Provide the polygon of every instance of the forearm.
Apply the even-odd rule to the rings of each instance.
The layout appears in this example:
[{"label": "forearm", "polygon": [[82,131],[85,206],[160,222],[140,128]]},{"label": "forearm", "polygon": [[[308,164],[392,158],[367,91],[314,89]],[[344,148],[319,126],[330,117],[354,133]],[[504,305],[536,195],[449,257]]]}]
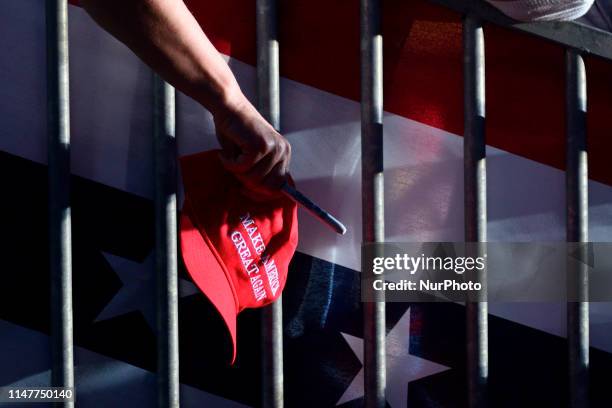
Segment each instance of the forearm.
[{"label": "forearm", "polygon": [[126,45],[166,80],[182,92],[197,100],[214,114],[221,111],[232,109],[232,105],[240,104],[244,98],[229,67],[208,39],[193,16],[181,0],[81,0],[81,4],[92,17],[106,30]]},{"label": "forearm", "polygon": [[178,89],[198,101],[213,113],[217,137],[222,148],[220,156],[225,167],[255,193],[278,195],[280,187],[286,179],[291,155],[290,145],[257,111],[242,93],[229,67],[208,39],[193,16],[181,0],[81,0],[82,5],[97,23],[134,51],[139,57],[166,80]]}]

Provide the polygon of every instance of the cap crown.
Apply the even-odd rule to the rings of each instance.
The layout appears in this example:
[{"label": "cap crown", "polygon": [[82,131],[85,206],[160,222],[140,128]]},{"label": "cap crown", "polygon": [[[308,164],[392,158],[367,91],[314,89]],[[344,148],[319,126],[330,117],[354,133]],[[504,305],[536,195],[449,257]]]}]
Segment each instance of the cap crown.
[{"label": "cap crown", "polygon": [[185,209],[222,267],[232,287],[238,311],[248,308],[262,307],[276,300],[280,295],[285,284],[289,263],[297,245],[297,208],[295,203],[286,197],[281,197],[272,201],[258,202],[245,195],[239,181],[224,169],[218,157],[218,151],[209,151],[181,158],[182,173],[186,194]]}]

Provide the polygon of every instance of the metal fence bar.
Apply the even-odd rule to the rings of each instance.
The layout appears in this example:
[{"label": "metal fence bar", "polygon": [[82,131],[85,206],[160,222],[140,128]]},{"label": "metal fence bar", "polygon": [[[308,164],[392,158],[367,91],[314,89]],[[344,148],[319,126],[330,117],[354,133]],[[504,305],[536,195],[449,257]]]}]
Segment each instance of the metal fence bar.
[{"label": "metal fence bar", "polygon": [[525,23],[516,21],[506,16],[485,1],[479,0],[429,0],[432,2],[443,6],[462,14],[468,14],[477,15],[482,19],[497,25],[528,33],[564,46],[579,50],[584,53],[598,56],[612,61],[612,33],[582,24],[574,21],[570,22],[537,22]]},{"label": "metal fence bar", "polygon": [[282,316],[282,295],[277,301],[262,310],[262,382],[262,406],[266,408],[270,407],[277,408],[284,407],[283,349]]},{"label": "metal fence bar", "polygon": [[[463,20],[464,110],[464,192],[465,214],[465,242],[485,242],[487,238],[486,179],[485,109],[485,55],[482,22],[474,16],[468,15]],[[486,389],[488,374],[488,310],[486,301],[466,303],[466,322],[468,405],[472,407],[481,407],[486,405]]]},{"label": "metal fence bar", "polygon": [[[72,275],[71,220],[70,195],[70,141],[68,21],[67,0],[47,0],[46,5],[47,59],[48,160],[49,252],[51,291],[51,330],[52,386],[74,387],[73,344]],[[69,407],[74,406],[74,402],[61,402],[58,406]]]},{"label": "metal fence bar", "polygon": [[[381,22],[381,6],[379,0],[361,0],[360,9],[361,39],[360,43],[361,59],[361,148],[362,170],[362,223],[363,243],[384,242],[384,207],[383,142],[383,56]],[[385,395],[386,379],[386,348],[385,341],[386,329],[384,298],[374,302],[363,303],[364,345],[364,379],[365,407],[385,408],[386,403]]]},{"label": "metal fence bar", "polygon": [[[277,31],[277,0],[256,0],[257,47],[257,69],[258,109],[264,117],[275,129],[280,130],[280,96],[279,73],[279,53]],[[283,349],[282,310],[282,295],[278,300],[261,311],[262,349],[262,406],[266,408],[281,408],[284,404]]]},{"label": "metal fence bar", "polygon": [[[588,239],[588,173],[586,139],[586,113],[587,109],[586,74],[583,60],[579,53],[572,50],[566,50],[566,130],[567,134],[566,159],[567,241],[587,243]],[[588,276],[585,264],[580,264],[576,269],[568,270],[570,290],[574,291],[580,301],[567,303],[567,324],[569,367],[569,407],[588,407],[589,332]]]},{"label": "metal fence bar", "polygon": [[178,332],[178,297],[177,274],[177,205],[176,201],[177,187],[177,155],[175,131],[175,89],[154,74],[154,142],[154,180],[155,230],[155,261],[157,292],[157,364],[158,404],[160,408],[179,408],[179,355]]}]

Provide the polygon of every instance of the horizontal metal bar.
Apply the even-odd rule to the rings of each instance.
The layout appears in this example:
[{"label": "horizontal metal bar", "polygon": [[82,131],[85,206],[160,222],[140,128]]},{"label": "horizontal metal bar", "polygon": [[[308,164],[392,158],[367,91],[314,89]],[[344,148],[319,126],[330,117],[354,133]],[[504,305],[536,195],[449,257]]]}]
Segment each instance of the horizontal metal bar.
[{"label": "horizontal metal bar", "polygon": [[[463,23],[463,35],[464,103],[464,189],[465,217],[465,242],[485,242],[487,238],[486,164],[485,117],[485,52],[482,22],[478,17],[467,15]],[[468,401],[468,407],[486,407],[486,393],[488,377],[488,311],[487,302],[466,302],[466,338]]]},{"label": "horizontal metal bar", "polygon": [[158,407],[163,408],[179,408],[179,365],[177,255],[177,153],[175,131],[176,127],[175,114],[175,89],[154,74],[154,135],[153,139],[154,153],[154,170],[155,240],[155,260],[157,291],[157,351],[158,373]]},{"label": "horizontal metal bar", "polygon": [[[586,73],[583,58],[574,50],[566,50],[566,130],[567,134],[566,161],[567,242],[588,242],[588,171],[586,137],[586,118],[587,106]],[[589,376],[589,331],[588,272],[586,264],[568,265],[568,289],[574,291],[580,301],[567,303],[567,317],[569,372],[569,406],[573,408],[589,406],[588,394]]]},{"label": "horizontal metal bar", "polygon": [[[74,387],[73,340],[72,277],[72,258],[70,188],[70,124],[69,85],[68,24],[67,4],[66,0],[47,0],[46,5],[47,53],[48,175],[49,193],[48,199],[49,221],[49,254],[51,285],[51,345],[52,367],[52,387]],[[56,404],[63,407],[74,407],[74,402],[64,401]]]},{"label": "horizontal metal bar", "polygon": [[463,14],[472,14],[497,25],[510,28],[536,36],[579,51],[583,54],[589,54],[612,60],[612,33],[576,22],[540,22],[526,23],[516,21],[506,16],[489,4],[481,0],[429,0],[432,2],[446,7]]}]

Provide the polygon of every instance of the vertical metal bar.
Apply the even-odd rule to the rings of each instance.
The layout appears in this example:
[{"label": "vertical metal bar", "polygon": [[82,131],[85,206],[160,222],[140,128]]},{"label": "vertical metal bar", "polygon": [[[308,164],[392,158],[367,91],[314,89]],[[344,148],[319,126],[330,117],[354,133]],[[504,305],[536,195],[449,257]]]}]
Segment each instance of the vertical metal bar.
[{"label": "vertical metal bar", "polygon": [[178,300],[177,271],[177,207],[176,203],[177,183],[177,155],[175,131],[175,89],[154,74],[154,141],[155,231],[155,262],[157,285],[157,324],[158,404],[160,408],[179,408]]},{"label": "vertical metal bar", "polygon": [[279,130],[280,126],[280,91],[279,68],[279,50],[277,26],[278,13],[277,6],[277,0],[257,0],[257,66],[258,108],[261,113],[264,117],[275,129]]},{"label": "vertical metal bar", "polygon": [[[486,242],[487,236],[486,179],[485,109],[485,55],[482,22],[469,14],[463,20],[464,76],[464,194],[465,216],[465,242]],[[472,407],[486,406],[486,390],[488,375],[488,309],[486,301],[466,303],[466,322],[468,405]]]},{"label": "vertical metal bar", "polygon": [[[280,130],[280,96],[279,73],[279,54],[277,30],[277,0],[257,0],[256,5],[257,39],[257,70],[258,108],[262,115],[275,129]],[[284,404],[283,347],[282,316],[282,295],[278,300],[261,311],[262,347],[262,406],[266,408],[281,408]]]},{"label": "vertical metal bar", "polygon": [[[384,202],[383,149],[383,58],[381,22],[381,7],[380,0],[360,0],[360,11],[361,38],[360,42],[361,62],[361,138],[362,180],[362,231],[364,243],[373,243],[384,242]],[[385,342],[386,328],[384,299],[378,292],[377,301],[364,303],[364,379],[365,407],[385,408],[386,404],[385,394],[386,380],[386,346]],[[362,273],[372,273],[367,270]]]},{"label": "vertical metal bar", "polygon": [[284,406],[283,348],[282,317],[282,295],[277,301],[262,310],[262,376],[262,406],[266,408],[271,407],[276,408],[280,408]]},{"label": "vertical metal bar", "polygon": [[[73,346],[72,274],[70,186],[69,59],[67,0],[47,0],[46,4],[47,60],[48,157],[48,181],[49,191],[48,195],[51,292],[51,329],[52,385],[60,387],[74,387]],[[57,406],[74,407],[74,402],[57,403]]]},{"label": "vertical metal bar", "polygon": [[[586,139],[586,117],[587,107],[586,74],[583,60],[578,52],[567,49],[566,54],[566,136],[567,140],[566,151],[566,172],[567,242],[587,243],[588,239],[588,173]],[[567,325],[569,364],[569,407],[588,407],[589,327],[588,279],[586,265],[582,264],[577,269],[569,270],[570,290],[575,292],[578,301],[570,301],[567,305]]]}]

